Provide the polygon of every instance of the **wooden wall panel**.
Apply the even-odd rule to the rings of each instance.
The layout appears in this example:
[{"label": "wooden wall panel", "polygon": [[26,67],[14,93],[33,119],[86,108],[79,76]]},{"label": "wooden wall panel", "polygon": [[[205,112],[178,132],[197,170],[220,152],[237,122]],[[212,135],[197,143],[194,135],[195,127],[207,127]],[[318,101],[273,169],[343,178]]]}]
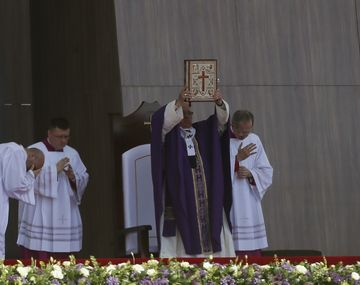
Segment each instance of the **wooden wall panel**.
[{"label": "wooden wall panel", "polygon": [[[26,144],[32,140],[33,133],[32,116],[32,93],[31,70],[30,26],[29,3],[26,1],[1,1],[0,4],[0,117],[0,142],[6,142],[11,140]],[[22,116],[28,119],[19,120]]]},{"label": "wooden wall panel", "polygon": [[268,84],[350,84],[359,83],[360,67],[353,62],[360,63],[358,49],[356,17],[353,0],[289,1],[285,0],[223,1],[173,1],[167,4],[163,1],[141,1],[115,0],[116,9],[120,68],[123,86],[144,85],[181,85],[183,81],[183,58],[214,57],[219,60],[221,83],[225,85]]},{"label": "wooden wall panel", "polygon": [[199,0],[191,1],[149,1],[143,0],[137,1],[115,0],[118,37],[119,59],[121,74],[122,86],[145,85],[155,86],[160,85],[183,85],[184,58],[220,58],[222,74],[229,69],[233,60],[233,55],[237,53],[237,45],[239,41],[236,24],[235,3],[229,0],[219,1],[214,0],[208,1]]},{"label": "wooden wall panel", "polygon": [[[358,232],[354,226],[360,222],[359,208],[355,203],[360,199],[358,170],[360,165],[360,158],[356,151],[360,142],[360,136],[356,126],[359,119],[360,103],[359,94],[360,78],[359,37],[358,32],[359,0],[301,0],[289,1],[285,0],[165,1],[158,0],[144,1],[115,0],[115,7],[124,114],[132,113],[143,100],[165,103],[176,98],[183,83],[183,60],[187,58],[218,58],[220,70],[220,87],[225,99],[231,104],[231,111],[241,108],[251,109],[255,115],[255,131],[261,136],[274,170],[274,183],[263,202],[271,249],[308,248],[319,249],[328,255],[359,255],[359,242],[356,238]],[[206,117],[212,110],[211,104],[194,104],[198,120]]]},{"label": "wooden wall panel", "polygon": [[240,40],[238,44],[240,52],[240,56],[233,64],[239,72],[234,76],[226,74],[226,78],[230,77],[229,83],[236,85],[240,84],[281,85],[285,84],[298,85],[304,84],[308,85],[358,84],[360,75],[358,37],[354,1],[350,0],[343,1],[339,0],[321,0],[317,1],[305,0],[288,1],[284,0],[257,0],[253,1],[235,1],[237,14],[236,18]]}]

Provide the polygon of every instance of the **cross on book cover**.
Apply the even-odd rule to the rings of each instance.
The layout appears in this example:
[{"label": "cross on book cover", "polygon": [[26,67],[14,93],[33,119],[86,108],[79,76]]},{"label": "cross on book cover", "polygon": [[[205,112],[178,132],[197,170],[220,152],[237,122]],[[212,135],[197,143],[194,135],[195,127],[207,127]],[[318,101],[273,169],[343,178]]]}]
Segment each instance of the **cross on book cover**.
[{"label": "cross on book cover", "polygon": [[189,101],[214,101],[213,96],[217,88],[217,60],[213,59],[193,59],[191,60],[185,60],[185,85],[190,92],[190,96]]}]

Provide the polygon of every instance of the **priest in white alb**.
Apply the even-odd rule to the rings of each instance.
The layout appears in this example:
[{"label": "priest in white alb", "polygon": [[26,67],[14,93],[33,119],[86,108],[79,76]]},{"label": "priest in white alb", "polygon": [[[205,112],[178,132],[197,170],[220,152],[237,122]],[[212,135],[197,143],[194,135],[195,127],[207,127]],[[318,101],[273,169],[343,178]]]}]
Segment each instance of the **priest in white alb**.
[{"label": "priest in white alb", "polygon": [[30,146],[42,150],[45,156],[45,162],[41,173],[37,179],[35,185],[35,198],[36,202],[34,206],[23,203],[19,203],[19,233],[17,243],[21,246],[23,258],[30,258],[47,259],[51,256],[57,258],[65,258],[70,254],[80,251],[82,247],[82,222],[80,214],[79,207],[81,200],[88,182],[88,175],[87,170],[78,153],[75,149],[67,145],[70,137],[70,127],[68,121],[63,118],[52,119],[48,132],[47,139]]},{"label": "priest in white alb", "polygon": [[0,223],[0,259],[5,259],[5,234],[8,222],[9,210],[9,198],[14,198],[24,202],[33,204],[35,203],[34,192],[34,188],[35,178],[39,173],[44,162],[44,157],[42,152],[36,149],[26,149],[22,146],[13,142],[0,144]]},{"label": "priest in white alb", "polygon": [[251,255],[256,256],[261,256],[261,249],[266,248],[268,245],[265,224],[262,210],[261,201],[267,191],[272,183],[273,169],[269,162],[263,146],[258,136],[251,132],[255,118],[251,112],[244,110],[240,110],[235,112],[232,118],[232,131],[234,137],[230,139],[230,149],[233,203],[230,216],[232,224],[232,232],[235,250],[237,256]]}]

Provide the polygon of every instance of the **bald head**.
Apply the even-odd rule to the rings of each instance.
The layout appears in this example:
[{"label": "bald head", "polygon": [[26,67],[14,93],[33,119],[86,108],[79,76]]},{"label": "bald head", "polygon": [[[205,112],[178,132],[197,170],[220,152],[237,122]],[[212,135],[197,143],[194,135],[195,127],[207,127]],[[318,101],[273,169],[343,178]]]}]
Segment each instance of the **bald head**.
[{"label": "bald head", "polygon": [[31,169],[33,166],[33,170],[36,170],[41,169],[44,163],[44,155],[42,151],[36,148],[28,148],[26,149],[27,155],[27,159],[26,164],[27,170]]}]

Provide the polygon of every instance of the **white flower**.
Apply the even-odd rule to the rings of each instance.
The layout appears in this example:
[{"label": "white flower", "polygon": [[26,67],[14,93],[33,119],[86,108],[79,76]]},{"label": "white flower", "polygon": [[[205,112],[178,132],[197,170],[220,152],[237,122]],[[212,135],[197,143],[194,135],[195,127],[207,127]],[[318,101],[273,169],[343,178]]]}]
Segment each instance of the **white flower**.
[{"label": "white flower", "polygon": [[359,280],[360,279],[360,275],[356,272],[352,272],[351,274],[351,278],[354,280]]},{"label": "white flower", "polygon": [[234,264],[230,266],[230,271],[236,273],[238,272],[238,266]]},{"label": "white flower", "polygon": [[116,266],[111,264],[107,266],[106,269],[107,274],[111,274],[112,272],[112,271],[116,270]]},{"label": "white flower", "polygon": [[129,263],[124,262],[116,265],[118,266],[116,267],[120,268],[127,265]]},{"label": "white flower", "polygon": [[80,272],[81,275],[85,277],[88,277],[90,273],[88,269],[84,267],[82,267],[79,272]]},{"label": "white flower", "polygon": [[19,273],[21,277],[25,277],[26,278],[31,269],[31,267],[19,267],[16,269],[18,273]]},{"label": "white flower", "polygon": [[184,268],[189,268],[190,267],[190,263],[185,261],[182,261],[180,264],[181,267]]},{"label": "white flower", "polygon": [[69,261],[64,261],[63,264],[64,267],[70,267],[71,266],[71,262]]},{"label": "white flower", "polygon": [[295,267],[297,272],[302,273],[300,274],[305,274],[309,271],[302,265],[296,265]]},{"label": "white flower", "polygon": [[209,262],[205,262],[204,261],[203,266],[206,270],[210,270],[213,266],[214,265]]},{"label": "white flower", "polygon": [[144,267],[142,265],[136,264],[132,266],[132,268],[136,273],[140,273],[144,271]]},{"label": "white flower", "polygon": [[31,276],[29,280],[31,281],[29,282],[35,283],[36,281],[36,280],[35,276]]},{"label": "white flower", "polygon": [[156,275],[157,273],[155,269],[149,269],[146,271],[147,275],[151,277]]},{"label": "white flower", "polygon": [[260,266],[261,268],[261,269],[265,270],[269,270],[271,267],[268,265],[264,265]]},{"label": "white flower", "polygon": [[147,265],[154,266],[158,265],[159,261],[153,259],[150,259],[150,261],[149,259],[147,263],[149,264]]},{"label": "white flower", "polygon": [[58,264],[54,264],[56,265],[53,265],[53,270],[58,271],[60,271],[61,272],[62,270],[61,266],[58,265]]},{"label": "white flower", "polygon": [[60,270],[58,270],[54,268],[53,272],[52,270],[51,273],[51,274],[54,278],[59,279],[63,279],[64,277],[63,273],[62,272],[60,267]]}]

